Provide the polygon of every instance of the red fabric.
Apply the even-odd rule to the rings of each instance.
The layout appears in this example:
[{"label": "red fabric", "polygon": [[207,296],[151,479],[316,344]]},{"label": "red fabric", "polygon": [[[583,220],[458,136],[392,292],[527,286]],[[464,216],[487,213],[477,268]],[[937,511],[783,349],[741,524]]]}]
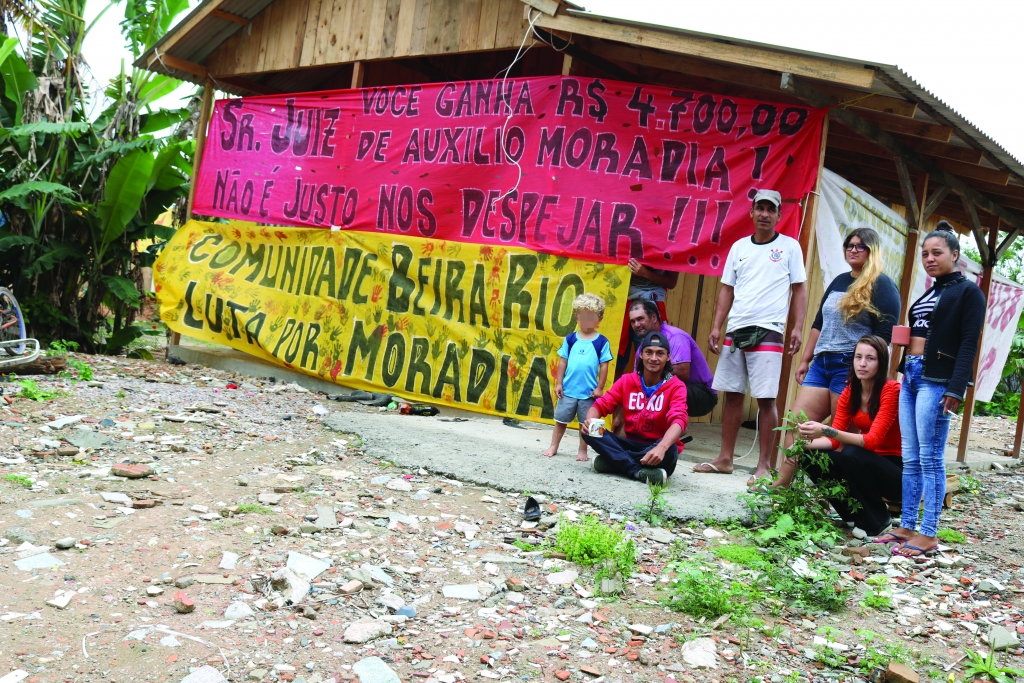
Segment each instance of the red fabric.
[{"label": "red fabric", "polygon": [[[629,311],[634,301],[627,302],[626,315],[624,319],[618,348],[619,350],[619,357],[627,357],[630,350],[631,338],[630,332],[631,328],[629,320]],[[665,305],[663,301],[656,302],[662,322],[670,324],[667,319]]]},{"label": "red fabric", "polygon": [[796,238],[802,214],[797,203],[815,186],[825,110],[602,79],[555,76],[440,83],[263,96],[217,101],[196,183],[195,213],[269,224],[391,232],[465,243],[522,246],[535,251],[591,261],[624,264],[631,256],[655,268],[720,276],[730,245],[751,233],[750,202],[757,188],[777,189],[788,204],[776,229]]},{"label": "red fabric", "polygon": [[[595,402],[594,406],[601,416],[611,414],[615,407],[622,405],[624,412],[624,426],[627,437],[638,441],[649,442],[661,441],[671,424],[679,424],[684,433],[688,423],[687,400],[687,390],[685,384],[674,375],[666,381],[648,398],[643,390],[640,377],[636,372],[629,372],[620,377],[604,395]],[[683,444],[677,441],[678,450],[683,451]]]},{"label": "red fabric", "polygon": [[[860,432],[864,439],[864,448],[877,454],[887,456],[902,456],[901,437],[898,414],[900,383],[888,379],[881,393],[879,410],[874,420],[858,408],[852,420],[853,424]],[[849,409],[851,397],[851,388],[847,386],[838,399],[837,410],[832,425],[836,430],[846,432],[850,431]],[[834,449],[841,445],[837,440],[830,439]]]}]

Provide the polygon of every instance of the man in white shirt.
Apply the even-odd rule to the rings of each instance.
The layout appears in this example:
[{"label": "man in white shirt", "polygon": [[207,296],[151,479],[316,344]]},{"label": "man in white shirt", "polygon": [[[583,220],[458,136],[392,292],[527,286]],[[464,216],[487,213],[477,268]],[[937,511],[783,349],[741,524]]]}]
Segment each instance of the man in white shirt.
[{"label": "man in white shirt", "polygon": [[[799,350],[807,298],[804,258],[798,241],[774,231],[781,215],[782,196],[777,191],[761,189],[754,195],[751,214],[756,233],[733,244],[724,267],[712,330],[709,337],[709,349],[716,354],[721,354],[712,386],[716,391],[725,393],[722,445],[718,459],[693,467],[696,473],[731,473],[737,436],[743,419],[744,396],[748,389],[757,401],[760,454],[757,468],[747,485],[769,476],[775,431],[779,421],[776,406],[784,350],[793,356]],[[791,314],[793,323],[788,345],[784,339],[787,320]],[[723,324],[728,315],[728,324],[722,350],[720,346]]]}]

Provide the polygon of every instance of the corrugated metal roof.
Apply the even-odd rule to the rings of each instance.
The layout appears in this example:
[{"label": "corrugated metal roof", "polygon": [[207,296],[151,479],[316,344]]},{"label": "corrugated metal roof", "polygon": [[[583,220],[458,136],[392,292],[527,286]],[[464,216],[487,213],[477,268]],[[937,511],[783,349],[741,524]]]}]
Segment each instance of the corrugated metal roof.
[{"label": "corrugated metal roof", "polygon": [[[1010,172],[1019,181],[1024,183],[1024,165],[1007,150],[922,86],[897,66],[784,47],[712,34],[600,15],[567,7],[567,14],[577,18],[647,29],[723,43],[772,51],[784,55],[804,56],[875,69],[877,83],[869,91],[889,94],[894,93],[918,104],[920,108],[938,123],[950,126],[965,143],[982,150],[993,164]],[[146,68],[153,55],[164,53],[201,65],[213,51],[244,26],[208,13],[213,2],[219,10],[252,20],[274,0],[205,0],[137,61],[135,65]],[[197,76],[163,66],[157,70],[191,82],[202,82]],[[204,17],[183,35],[178,35],[179,30],[204,12]],[[246,92],[231,85],[218,83],[218,87],[229,92]],[[172,45],[164,52],[166,44]]]},{"label": "corrugated metal roof", "polygon": [[1008,151],[966,119],[922,86],[897,66],[784,47],[662,25],[651,24],[575,10],[568,10],[567,14],[574,17],[658,31],[740,46],[753,47],[789,55],[800,55],[871,68],[888,78],[876,78],[880,83],[872,92],[894,93],[916,103],[938,123],[951,126],[964,141],[988,154],[996,165],[1010,172],[1024,183],[1024,165]]}]

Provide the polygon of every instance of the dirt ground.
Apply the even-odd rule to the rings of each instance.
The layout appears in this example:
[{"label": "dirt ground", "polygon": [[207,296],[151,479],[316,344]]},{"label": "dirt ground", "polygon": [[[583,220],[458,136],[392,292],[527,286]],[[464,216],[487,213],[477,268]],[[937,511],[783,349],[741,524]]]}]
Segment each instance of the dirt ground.
[{"label": "dirt ground", "polygon": [[[471,679],[567,681],[734,681],[862,680],[858,665],[879,642],[899,643],[922,680],[963,680],[965,649],[988,652],[987,639],[1022,634],[1024,479],[1017,469],[975,475],[941,525],[967,537],[924,564],[896,563],[873,551],[863,560],[843,554],[843,547],[814,550],[842,571],[848,609],[832,614],[795,609],[763,610],[760,630],[694,619],[663,604],[672,559],[700,559],[728,576],[740,571],[707,551],[735,539],[728,525],[678,519],[663,530],[566,496],[548,495],[542,512],[571,520],[592,513],[608,523],[628,522],[640,554],[640,571],[627,579],[621,597],[597,598],[593,570],[519,549],[511,542],[552,532],[522,520],[523,490],[502,491],[447,478],[415,464],[397,466],[362,435],[325,427],[332,413],[357,412],[368,421],[379,409],[327,401],[325,396],[198,367],[117,358],[81,356],[96,370],[93,383],[36,377],[39,389],[61,393],[44,402],[13,396],[0,409],[0,587],[0,674],[22,671],[2,683],[57,681],[273,681],[386,683],[393,680],[450,683]],[[887,576],[894,608],[873,610],[859,605],[873,576]],[[1012,442],[1012,423],[982,417],[991,443]],[[1024,668],[1020,644],[1012,641],[1000,655],[1001,665]],[[821,648],[841,653],[841,662],[821,663]],[[140,465],[135,480],[118,475],[125,463]],[[437,419],[409,417],[408,440],[416,441],[415,421]],[[501,462],[501,451],[480,456]],[[866,548],[852,537],[845,548]],[[0,384],[9,398],[17,385]]]}]

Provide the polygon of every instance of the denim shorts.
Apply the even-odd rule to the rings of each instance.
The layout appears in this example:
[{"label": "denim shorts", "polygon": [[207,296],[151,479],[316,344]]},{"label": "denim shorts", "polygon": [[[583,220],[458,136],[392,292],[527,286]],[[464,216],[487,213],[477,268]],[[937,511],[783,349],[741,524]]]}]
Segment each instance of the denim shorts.
[{"label": "denim shorts", "polygon": [[841,394],[847,385],[847,378],[853,353],[823,352],[815,356],[804,379],[802,386],[808,387],[825,388],[836,395]]}]

